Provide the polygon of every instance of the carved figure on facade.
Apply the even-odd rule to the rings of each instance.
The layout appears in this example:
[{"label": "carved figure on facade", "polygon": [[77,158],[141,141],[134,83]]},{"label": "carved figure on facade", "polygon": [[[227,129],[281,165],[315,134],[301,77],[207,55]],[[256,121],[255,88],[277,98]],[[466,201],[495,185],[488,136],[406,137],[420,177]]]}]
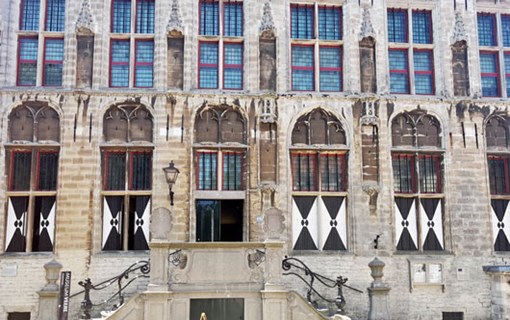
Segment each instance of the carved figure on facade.
[{"label": "carved figure on facade", "polygon": [[171,7],[170,16],[166,28],[168,35],[172,37],[182,37],[184,30],[180,13],[178,0],[173,0]]},{"label": "carved figure on facade", "polygon": [[94,32],[94,22],[91,8],[89,0],[83,0],[82,4],[75,26],[76,33],[83,34],[93,34]]},{"label": "carved figure on facade", "polygon": [[455,20],[453,34],[451,41],[453,45],[454,44],[460,41],[463,41],[468,42],[468,38],[464,23],[461,12],[460,11],[456,11],[455,16]]},{"label": "carved figure on facade", "polygon": [[275,38],[276,30],[273,17],[272,15],[270,3],[268,1],[264,4],[262,17],[261,19],[261,23],[259,27],[259,34],[261,38],[269,39],[274,38]]}]

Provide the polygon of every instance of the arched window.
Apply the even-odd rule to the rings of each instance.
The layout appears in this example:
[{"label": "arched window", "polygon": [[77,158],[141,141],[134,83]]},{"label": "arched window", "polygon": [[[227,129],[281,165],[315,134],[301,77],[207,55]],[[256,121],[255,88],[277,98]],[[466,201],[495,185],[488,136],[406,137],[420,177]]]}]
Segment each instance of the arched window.
[{"label": "arched window", "polygon": [[153,121],[151,113],[142,105],[133,104],[111,106],[105,113],[103,119],[103,130],[104,142],[101,147],[102,163],[103,230],[102,245],[102,250],[147,250],[149,239],[149,223],[151,207],[152,181],[152,151]]},{"label": "arched window", "polygon": [[218,106],[204,106],[198,111],[195,119],[194,132],[195,141],[194,154],[195,178],[194,195],[196,210],[196,241],[242,241],[246,238],[243,234],[243,229],[246,222],[244,215],[244,203],[247,177],[246,173],[247,153],[246,120],[239,110],[225,105]]},{"label": "arched window", "polygon": [[26,103],[12,110],[10,114],[8,127],[9,141],[6,145],[6,165],[8,180],[7,195],[8,199],[5,250],[7,252],[30,252],[53,251],[54,239],[57,183],[60,141],[60,123],[58,113],[45,103]]},{"label": "arched window", "polygon": [[439,251],[444,250],[443,220],[443,163],[442,134],[440,125],[436,118],[419,110],[408,113],[406,112],[396,116],[391,123],[392,137],[392,161],[394,185],[395,204],[396,250],[413,251]]},{"label": "arched window", "polygon": [[332,114],[321,109],[316,109],[311,112],[299,118],[293,128],[291,140],[290,158],[292,175],[293,239],[294,250],[347,250],[346,216],[347,184],[347,163],[348,149],[346,145],[346,136],[340,121]]},{"label": "arched window", "polygon": [[496,115],[490,118],[486,124],[486,131],[487,157],[490,188],[491,197],[493,240],[495,251],[510,251],[510,216],[509,209],[510,195],[509,161],[510,157],[509,132],[510,117]]}]

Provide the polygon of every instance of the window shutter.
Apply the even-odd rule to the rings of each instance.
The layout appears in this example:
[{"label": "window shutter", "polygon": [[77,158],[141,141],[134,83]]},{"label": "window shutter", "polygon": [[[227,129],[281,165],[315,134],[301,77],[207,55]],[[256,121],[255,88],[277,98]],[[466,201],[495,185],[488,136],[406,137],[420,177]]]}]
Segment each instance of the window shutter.
[{"label": "window shutter", "polygon": [[319,202],[319,243],[321,250],[346,250],[347,231],[346,228],[346,197],[334,197],[320,197]]},{"label": "window shutter", "polygon": [[293,236],[294,250],[317,250],[318,237],[317,222],[317,197],[313,196],[304,196],[300,197],[293,197],[293,210],[292,208],[293,216]]},{"label": "window shutter", "polygon": [[395,222],[397,241],[397,250],[417,250],[417,232],[416,209],[415,198],[395,198]]},{"label": "window shutter", "polygon": [[103,206],[103,250],[122,250],[122,238],[121,236],[124,201],[124,197],[120,196],[105,196]]},{"label": "window shutter", "polygon": [[420,199],[420,211],[421,215],[420,218],[422,241],[423,250],[444,250],[442,218],[442,204],[440,199]]}]

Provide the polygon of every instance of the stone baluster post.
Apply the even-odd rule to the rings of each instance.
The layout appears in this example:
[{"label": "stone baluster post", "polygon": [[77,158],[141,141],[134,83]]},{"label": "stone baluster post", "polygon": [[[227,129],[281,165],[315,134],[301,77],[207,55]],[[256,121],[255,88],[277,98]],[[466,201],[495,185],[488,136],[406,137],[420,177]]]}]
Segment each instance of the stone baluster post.
[{"label": "stone baluster post", "polygon": [[371,271],[371,275],[374,280],[368,289],[369,295],[369,311],[368,320],[385,320],[390,319],[388,308],[388,304],[387,300],[390,289],[389,285],[382,280],[383,274],[384,276],[383,270],[385,266],[385,263],[376,257],[369,264]]},{"label": "stone baluster post", "polygon": [[46,273],[46,277],[47,283],[38,293],[39,297],[39,308],[37,320],[54,320],[58,318],[58,309],[59,287],[57,280],[59,279],[60,271],[63,267],[60,263],[55,260],[52,260],[44,265]]}]

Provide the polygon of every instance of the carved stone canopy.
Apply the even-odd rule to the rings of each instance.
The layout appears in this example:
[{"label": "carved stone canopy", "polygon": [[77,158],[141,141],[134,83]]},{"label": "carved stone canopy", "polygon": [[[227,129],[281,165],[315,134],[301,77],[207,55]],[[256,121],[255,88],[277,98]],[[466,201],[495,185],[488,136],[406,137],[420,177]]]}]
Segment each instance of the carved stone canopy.
[{"label": "carved stone canopy", "polygon": [[371,20],[370,13],[369,9],[365,8],[363,10],[363,14],[361,26],[361,30],[359,35],[361,39],[369,37],[371,37],[376,40],[376,33],[373,27]]},{"label": "carved stone canopy", "polygon": [[263,10],[263,14],[261,19],[261,23],[259,29],[259,33],[261,38],[270,39],[275,38],[276,30],[271,10],[270,2],[266,2],[264,5]]},{"label": "carved stone canopy", "polygon": [[184,30],[180,13],[178,0],[173,0],[172,4],[171,9],[169,20],[166,27],[167,32],[170,37],[182,37],[184,32]]},{"label": "carved stone canopy", "polygon": [[92,12],[89,0],[83,0],[82,4],[75,26],[76,33],[81,34],[89,35],[94,33],[94,24]]},{"label": "carved stone canopy", "polygon": [[464,23],[461,12],[460,11],[456,11],[455,16],[455,21],[452,39],[451,38],[451,43],[454,44],[458,42],[463,41],[467,42],[468,38]]}]

